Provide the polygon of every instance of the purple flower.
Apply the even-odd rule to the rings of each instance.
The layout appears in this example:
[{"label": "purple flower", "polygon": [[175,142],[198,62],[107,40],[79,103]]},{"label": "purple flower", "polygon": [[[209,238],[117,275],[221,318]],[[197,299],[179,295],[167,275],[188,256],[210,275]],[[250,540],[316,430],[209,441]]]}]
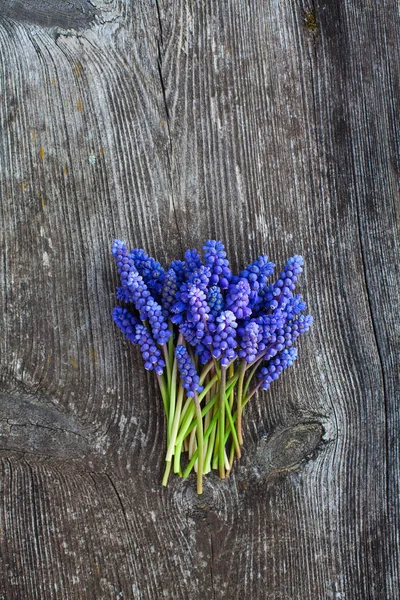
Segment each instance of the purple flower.
[{"label": "purple flower", "polygon": [[135,332],[136,330],[135,341],[139,344],[144,362],[145,369],[150,370],[154,370],[158,375],[162,375],[165,363],[161,355],[161,351],[156,345],[150,333],[144,324],[137,324]]},{"label": "purple flower", "polygon": [[115,258],[118,273],[120,277],[122,287],[126,286],[126,285],[130,270],[134,268],[134,262],[130,256],[130,254],[123,241],[119,240],[114,240],[111,251]]},{"label": "purple flower", "polygon": [[180,325],[185,319],[185,311],[186,313],[186,320],[193,323],[201,321],[203,322],[207,320],[207,314],[210,310],[207,303],[205,291],[193,284],[184,282],[177,293],[176,298],[177,302],[172,306],[171,311],[173,314],[170,319],[175,324]]},{"label": "purple flower", "polygon": [[245,279],[239,279],[238,283],[231,284],[228,289],[228,292],[225,303],[226,308],[233,312],[238,320],[246,318],[251,315],[252,311],[249,307],[249,297],[251,292],[249,282]]},{"label": "purple flower", "polygon": [[230,362],[236,358],[236,353],[234,349],[237,347],[236,332],[237,325],[235,316],[233,312],[229,310],[226,310],[216,317],[214,322],[208,323],[209,333],[206,337],[205,335],[204,343],[207,343],[211,345],[212,356],[217,359],[221,359],[221,365],[225,367],[229,365]]},{"label": "purple flower", "polygon": [[163,312],[164,317],[168,318],[171,308],[175,301],[178,288],[177,273],[171,268],[166,272],[161,292],[161,304]]},{"label": "purple flower", "polygon": [[176,274],[177,280],[178,285],[183,282],[183,281],[185,277],[185,265],[184,261],[179,260],[175,260],[170,263],[169,268],[173,270]]},{"label": "purple flower", "polygon": [[183,345],[177,345],[175,352],[175,357],[176,355],[178,369],[182,382],[184,388],[188,397],[194,397],[196,393],[200,392],[203,388],[200,384],[199,377],[186,349]]},{"label": "purple flower", "polygon": [[288,348],[290,349],[285,349],[274,358],[270,360],[267,366],[260,369],[258,375],[263,390],[267,390],[273,381],[279,378],[283,370],[293,365],[293,364],[297,357],[297,348]]},{"label": "purple flower", "polygon": [[147,320],[151,328],[153,336],[156,342],[161,345],[167,343],[171,335],[171,331],[170,331],[162,313],[161,306],[150,296],[147,300],[147,302],[143,309],[143,314],[145,312],[146,318],[142,320]]},{"label": "purple flower", "polygon": [[298,277],[301,273],[304,262],[301,256],[296,255],[288,259],[288,260],[276,283],[269,286],[265,292],[264,303],[264,307],[267,309],[272,309],[279,308],[284,309],[289,301],[293,296],[293,291]]},{"label": "purple flower", "polygon": [[185,274],[186,278],[189,278],[190,273],[198,269],[202,266],[202,262],[199,254],[196,248],[185,252],[185,261],[184,266]]},{"label": "purple flower", "polygon": [[205,265],[210,268],[211,274],[210,283],[213,285],[219,284],[222,289],[227,289],[232,275],[223,245],[220,241],[212,240],[208,240],[203,247]]},{"label": "purple flower", "polygon": [[165,274],[164,270],[160,263],[153,258],[147,255],[147,253],[142,249],[137,248],[132,251],[130,256],[134,263],[136,269],[141,276],[148,287],[153,293],[158,294],[161,292],[162,285]]},{"label": "purple flower", "polygon": [[210,315],[216,316],[220,314],[224,307],[224,301],[223,296],[221,290],[218,285],[209,288],[207,296],[207,302],[210,308]]},{"label": "purple flower", "polygon": [[276,341],[276,337],[275,332],[280,329],[284,326],[286,321],[286,317],[284,313],[277,308],[272,314],[257,317],[256,322],[260,325],[262,333],[262,338],[259,344],[259,351],[262,351]]},{"label": "purple flower", "polygon": [[272,273],[275,267],[274,263],[268,261],[268,255],[258,256],[256,260],[239,273],[239,277],[244,278],[249,282],[250,288],[253,291],[258,291],[265,288],[267,280]]},{"label": "purple flower", "polygon": [[194,285],[203,291],[207,291],[208,286],[211,275],[210,269],[202,264],[200,267],[194,270],[188,274],[187,282]]},{"label": "purple flower", "polygon": [[302,296],[298,294],[290,299],[286,306],[284,311],[286,315],[287,320],[289,321],[306,309],[306,303],[302,300]]},{"label": "purple flower", "polygon": [[126,308],[119,307],[115,307],[112,313],[112,317],[114,321],[127,338],[127,339],[133,343],[136,343],[135,334],[136,325],[140,323],[137,318],[132,315]]},{"label": "purple flower", "polygon": [[313,323],[313,316],[309,315],[301,315],[295,320],[287,323],[283,330],[283,334],[285,338],[285,345],[289,348],[300,335],[307,332]]},{"label": "purple flower", "polygon": [[131,270],[128,277],[127,282],[127,287],[131,296],[131,300],[134,304],[136,308],[140,313],[140,318],[144,321],[147,317],[145,309],[148,300],[151,296],[149,291],[143,279],[136,270]]},{"label": "purple flower", "polygon": [[[257,355],[258,351],[259,344],[262,339],[262,327],[255,321],[250,321],[245,327],[242,331],[240,338],[240,349],[238,352],[238,357],[243,359],[249,363],[254,361]],[[239,335],[240,333],[239,329],[238,331]]]}]

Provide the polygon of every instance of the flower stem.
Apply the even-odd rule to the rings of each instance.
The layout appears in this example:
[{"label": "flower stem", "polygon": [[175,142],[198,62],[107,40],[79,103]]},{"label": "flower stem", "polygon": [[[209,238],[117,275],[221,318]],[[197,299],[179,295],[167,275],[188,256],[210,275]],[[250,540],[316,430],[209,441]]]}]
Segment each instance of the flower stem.
[{"label": "flower stem", "polygon": [[[216,412],[211,421],[204,435],[204,442],[208,440],[214,433],[215,438],[216,425],[218,418],[218,412]],[[198,448],[191,459],[185,470],[183,474],[183,478],[187,478],[193,468],[194,464],[198,457],[199,452],[199,448]],[[206,463],[204,463],[203,472],[205,475],[206,471]]]},{"label": "flower stem", "polygon": [[168,392],[167,387],[165,383],[164,377],[161,375],[156,374],[157,379],[159,386],[163,402],[165,412],[167,419],[167,428],[168,426],[169,403],[168,396]]},{"label": "flower stem", "polygon": [[167,378],[167,382],[168,390],[172,389],[171,388],[171,365],[167,344],[162,344],[161,347],[163,352],[165,364],[166,364]]},{"label": "flower stem", "polygon": [[170,472],[171,468],[171,461],[170,461],[166,463],[166,466],[162,482],[162,485],[165,486],[167,485]]},{"label": "flower stem", "polygon": [[237,422],[237,430],[239,443],[243,445],[242,426],[242,414],[243,406],[242,402],[243,396],[243,386],[246,369],[246,363],[244,360],[241,364],[240,371],[238,386],[237,403],[237,411],[238,415]]},{"label": "flower stem", "polygon": [[202,482],[204,463],[204,457],[203,446],[204,442],[203,427],[202,417],[200,405],[199,400],[196,393],[194,399],[195,407],[196,411],[197,429],[198,462],[197,467],[197,493],[202,495]]},{"label": "flower stem", "polygon": [[[231,432],[233,440],[233,445],[236,451],[236,454],[239,459],[241,455],[240,445],[233,420],[229,403],[227,399],[225,399],[225,406],[226,412],[231,430]],[[226,442],[224,440],[224,447]],[[239,420],[239,415],[238,418]]]},{"label": "flower stem", "polygon": [[184,391],[182,384],[180,384],[178,390],[176,407],[173,424],[171,430],[171,436],[170,438],[166,456],[166,462],[171,461],[175,449],[176,439],[178,431],[180,417],[182,406]]},{"label": "flower stem", "polygon": [[224,442],[225,438],[225,403],[226,399],[225,395],[226,387],[226,368],[222,366],[221,369],[220,383],[219,406],[219,429],[219,442],[218,458],[219,474],[222,479],[226,478],[225,477],[225,446]]}]

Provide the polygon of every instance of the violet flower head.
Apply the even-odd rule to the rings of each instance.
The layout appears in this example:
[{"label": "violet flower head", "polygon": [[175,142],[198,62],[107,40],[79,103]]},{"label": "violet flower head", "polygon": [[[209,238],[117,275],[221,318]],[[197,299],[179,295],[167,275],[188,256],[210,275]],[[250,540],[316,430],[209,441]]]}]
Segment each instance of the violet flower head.
[{"label": "violet flower head", "polygon": [[232,311],[235,315],[237,319],[245,319],[251,315],[252,311],[249,305],[249,297],[251,292],[249,282],[245,279],[239,279],[238,283],[231,284],[228,289],[228,292],[225,303],[226,308]]},{"label": "violet flower head", "polygon": [[297,294],[297,295],[291,298],[287,304],[284,311],[286,315],[288,321],[293,319],[303,311],[306,309],[306,303],[302,299],[301,295]]},{"label": "violet flower head", "polygon": [[122,287],[126,286],[127,281],[130,271],[135,268],[134,262],[130,255],[130,254],[123,241],[119,240],[114,240],[111,251],[115,259],[118,273],[120,277]]},{"label": "violet flower head", "polygon": [[297,348],[288,348],[290,349],[285,349],[274,358],[270,360],[267,366],[260,369],[258,375],[263,390],[267,390],[273,381],[279,378],[283,371],[294,363],[297,357]]},{"label": "violet flower head", "polygon": [[128,277],[127,282],[127,287],[129,291],[132,301],[137,309],[140,313],[140,318],[145,321],[147,317],[145,309],[148,300],[151,295],[143,279],[136,270],[131,270]]},{"label": "violet flower head", "polygon": [[209,335],[204,339],[205,343],[210,343],[213,357],[220,360],[222,366],[227,367],[231,361],[236,358],[236,353],[234,349],[237,347],[236,332],[237,324],[235,315],[231,310],[226,310],[216,317],[215,322],[209,323]]},{"label": "violet flower head", "polygon": [[158,348],[146,326],[142,324],[137,324],[135,332],[136,330],[135,340],[139,345],[144,362],[145,370],[154,370],[158,375],[162,375],[165,363],[162,357],[160,349]]},{"label": "violet flower head", "polygon": [[189,278],[190,273],[198,269],[202,266],[202,261],[197,249],[190,249],[185,252],[185,259],[184,266],[185,274],[186,278]]},{"label": "violet flower head", "polygon": [[196,393],[200,392],[203,388],[200,384],[200,380],[195,367],[189,356],[189,355],[185,347],[181,345],[177,345],[175,352],[175,357],[176,355],[178,369],[182,382],[184,388],[188,397],[194,397]]},{"label": "violet flower head", "polygon": [[147,300],[147,302],[142,311],[146,318],[142,320],[147,320],[151,328],[154,339],[158,344],[162,345],[167,343],[172,333],[168,328],[168,326],[163,315],[161,306],[150,296]]},{"label": "violet flower head", "polygon": [[256,357],[258,352],[259,344],[261,342],[263,334],[262,331],[262,327],[255,321],[250,321],[245,327],[242,331],[240,337],[240,349],[238,352],[238,357],[244,360],[249,363],[254,361]]},{"label": "violet flower head", "polygon": [[224,301],[222,293],[220,287],[217,285],[209,288],[207,296],[207,302],[210,309],[210,313],[213,317],[219,315],[224,308]]},{"label": "violet flower head", "polygon": [[293,292],[298,276],[301,274],[304,261],[301,256],[296,255],[288,259],[288,260],[279,276],[279,278],[275,284],[271,284],[267,289],[265,293],[264,306],[267,309],[284,308],[293,296]]},{"label": "violet flower head", "polygon": [[296,319],[292,321],[287,323],[283,330],[287,348],[291,346],[301,334],[306,333],[313,324],[313,317],[308,314],[306,315],[301,315]]},{"label": "violet flower head", "polygon": [[265,255],[260,256],[252,263],[239,273],[239,277],[244,278],[249,282],[250,288],[253,291],[258,291],[263,289],[266,287],[266,283],[269,277],[273,272],[275,267],[274,263],[268,261],[268,256]]},{"label": "violet flower head", "polygon": [[163,312],[163,315],[166,319],[170,315],[171,308],[175,301],[178,288],[177,274],[174,269],[170,268],[165,275],[163,284],[161,292],[161,304]]},{"label": "violet flower head", "polygon": [[211,276],[210,281],[211,285],[219,284],[222,289],[227,289],[232,276],[228,261],[226,257],[226,253],[222,242],[214,240],[208,240],[203,247],[205,264],[211,269]]},{"label": "violet flower head", "polygon": [[136,336],[136,325],[139,324],[139,320],[135,317],[125,308],[119,307],[115,307],[112,312],[112,318],[116,324],[125,335],[129,341],[136,344],[135,334]]},{"label": "violet flower head", "polygon": [[185,277],[185,265],[184,261],[178,260],[174,260],[176,261],[171,262],[169,268],[170,269],[171,269],[175,272],[178,288],[183,281],[184,281]]},{"label": "violet flower head", "polygon": [[256,322],[260,325],[262,332],[262,339],[259,344],[259,351],[261,351],[276,341],[276,337],[275,332],[280,329],[282,329],[285,324],[286,320],[285,315],[277,308],[273,313],[259,317],[257,317]]},{"label": "violet flower head", "polygon": [[195,269],[189,273],[187,281],[202,290],[207,291],[208,286],[211,275],[210,269],[206,265],[201,265],[200,267]]},{"label": "violet flower head", "polygon": [[160,263],[150,256],[142,249],[136,249],[132,250],[130,257],[134,262],[136,269],[141,276],[148,287],[153,293],[159,294],[161,291],[163,281],[165,274],[164,270]]}]

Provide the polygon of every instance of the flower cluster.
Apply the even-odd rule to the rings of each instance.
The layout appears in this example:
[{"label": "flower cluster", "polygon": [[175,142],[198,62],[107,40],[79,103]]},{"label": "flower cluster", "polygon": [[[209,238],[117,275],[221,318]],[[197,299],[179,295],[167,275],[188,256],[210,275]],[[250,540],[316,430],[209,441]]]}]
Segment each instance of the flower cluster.
[{"label": "flower cluster", "polygon": [[[163,484],[167,482],[170,470],[186,477],[193,468],[197,471],[199,494],[202,488],[202,476],[213,468],[217,468],[222,478],[230,473],[235,453],[239,457],[242,440],[242,410],[258,389],[266,389],[297,359],[297,349],[294,345],[300,335],[312,326],[312,316],[305,314],[306,304],[300,295],[294,293],[297,280],[303,269],[303,258],[296,255],[288,259],[276,281],[269,281],[276,266],[263,254],[236,275],[232,273],[223,244],[215,240],[208,240],[203,247],[203,255],[195,249],[185,251],[184,259],[171,262],[166,269],[142,249],[128,250],[123,241],[117,240],[111,245],[120,281],[116,296],[124,305],[115,308],[112,315],[115,322],[130,342],[139,345],[146,369],[156,371],[166,413],[167,425],[167,459]],[[183,454],[186,449],[190,461],[182,472]]]}]

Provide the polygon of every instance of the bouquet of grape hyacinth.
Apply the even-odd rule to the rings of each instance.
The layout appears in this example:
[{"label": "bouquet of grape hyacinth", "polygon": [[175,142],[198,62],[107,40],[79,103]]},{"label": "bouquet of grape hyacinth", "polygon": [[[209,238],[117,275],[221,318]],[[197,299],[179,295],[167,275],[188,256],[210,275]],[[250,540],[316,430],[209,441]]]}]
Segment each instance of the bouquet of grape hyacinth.
[{"label": "bouquet of grape hyacinth", "polygon": [[293,346],[299,336],[312,326],[312,317],[304,313],[306,305],[301,296],[294,294],[296,280],[302,271],[303,259],[297,255],[289,258],[275,283],[267,283],[275,268],[266,255],[260,256],[237,275],[231,272],[224,247],[220,241],[208,240],[203,247],[203,256],[196,250],[187,250],[183,260],[173,261],[166,270],[142,249],[128,250],[122,241],[115,240],[112,247],[121,284],[117,289],[117,298],[123,303],[112,312],[114,321],[129,340],[139,346],[146,370],[155,371],[166,414],[167,439],[166,462],[163,485],[167,484],[171,470],[185,479],[193,469],[197,474],[197,493],[202,494],[202,476],[217,468],[221,478],[228,477],[235,458],[241,456],[243,409],[258,390],[266,390],[297,357],[297,349]]}]

